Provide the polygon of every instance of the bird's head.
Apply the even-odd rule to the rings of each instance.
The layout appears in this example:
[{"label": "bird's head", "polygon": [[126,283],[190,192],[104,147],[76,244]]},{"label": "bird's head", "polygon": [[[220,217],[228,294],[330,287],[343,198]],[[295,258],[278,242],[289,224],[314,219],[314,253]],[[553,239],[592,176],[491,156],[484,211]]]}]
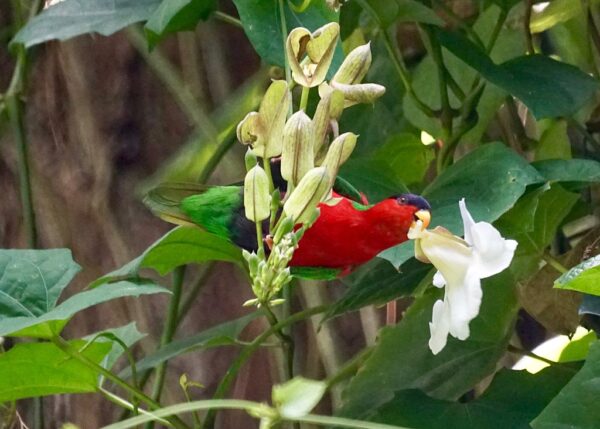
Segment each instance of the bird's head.
[{"label": "bird's head", "polygon": [[408,206],[414,208],[413,221],[411,227],[415,226],[417,221],[422,221],[423,228],[427,228],[429,224],[431,219],[431,215],[430,213],[431,207],[427,200],[420,196],[413,194],[408,193],[404,193],[392,197],[396,202],[398,204],[402,206]]}]

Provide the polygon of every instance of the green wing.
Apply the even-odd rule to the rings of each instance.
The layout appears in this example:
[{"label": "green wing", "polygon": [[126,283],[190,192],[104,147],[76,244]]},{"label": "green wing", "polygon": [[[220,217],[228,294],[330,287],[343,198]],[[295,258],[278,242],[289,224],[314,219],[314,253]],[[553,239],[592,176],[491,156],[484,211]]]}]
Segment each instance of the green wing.
[{"label": "green wing", "polygon": [[231,228],[234,217],[242,207],[243,203],[242,188],[238,186],[208,186],[185,183],[167,183],[159,186],[149,192],[144,200],[145,205],[157,216],[169,222],[182,225],[194,225],[199,226],[209,232],[231,240]]}]

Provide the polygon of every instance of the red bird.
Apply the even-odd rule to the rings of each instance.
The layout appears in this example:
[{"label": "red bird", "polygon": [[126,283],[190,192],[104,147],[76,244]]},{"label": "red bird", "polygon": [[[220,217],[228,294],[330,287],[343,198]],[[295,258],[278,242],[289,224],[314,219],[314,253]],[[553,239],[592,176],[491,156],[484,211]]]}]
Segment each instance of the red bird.
[{"label": "red bird", "polygon": [[[414,221],[421,220],[427,227],[430,219],[430,206],[424,198],[413,194],[402,194],[390,197],[374,205],[368,205],[366,199],[356,192],[349,192],[347,183],[344,190],[332,195],[341,200],[333,205],[319,204],[320,214],[315,223],[304,234],[289,266],[294,267],[335,269],[343,275],[348,273],[355,267],[368,261],[384,250],[407,240],[407,233]],[[179,193],[183,192],[188,195],[180,201],[167,197],[168,192],[175,188],[167,185],[152,191],[146,200],[147,205],[161,217],[174,223],[198,225],[209,232],[228,239],[240,247],[249,251],[256,251],[257,245],[255,224],[245,218],[243,204],[243,186],[222,186],[203,188],[193,185],[178,185],[175,190]],[[263,226],[265,239],[269,234],[268,222],[264,221]]]}]

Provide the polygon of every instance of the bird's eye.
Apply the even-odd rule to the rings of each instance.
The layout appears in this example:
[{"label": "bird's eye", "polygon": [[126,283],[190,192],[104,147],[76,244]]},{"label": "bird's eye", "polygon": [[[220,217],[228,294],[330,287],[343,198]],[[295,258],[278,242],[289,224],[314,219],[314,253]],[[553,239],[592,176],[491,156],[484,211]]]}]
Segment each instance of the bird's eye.
[{"label": "bird's eye", "polygon": [[407,198],[405,197],[400,197],[398,201],[400,202],[398,203],[405,204],[407,202]]}]

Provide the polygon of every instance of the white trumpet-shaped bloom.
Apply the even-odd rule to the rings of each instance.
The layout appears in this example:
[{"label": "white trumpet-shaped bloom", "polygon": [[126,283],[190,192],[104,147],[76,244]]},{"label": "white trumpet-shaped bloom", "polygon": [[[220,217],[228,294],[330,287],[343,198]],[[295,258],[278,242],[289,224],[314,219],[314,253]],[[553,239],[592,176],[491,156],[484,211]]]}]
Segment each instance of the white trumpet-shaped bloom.
[{"label": "white trumpet-shaped bloom", "polygon": [[461,340],[467,339],[469,335],[469,323],[478,315],[482,297],[481,279],[489,277],[502,271],[510,265],[517,245],[517,241],[504,239],[492,225],[486,222],[475,222],[466,207],[464,198],[459,203],[464,228],[464,239],[453,235],[441,226],[431,230],[424,229],[420,220],[409,232],[408,237],[415,240],[416,257],[420,260],[433,264],[438,270],[432,282],[437,288],[445,287],[445,299],[436,301],[433,308],[432,320],[429,325],[431,334],[429,346],[433,353],[437,354],[445,347],[448,334]]}]

